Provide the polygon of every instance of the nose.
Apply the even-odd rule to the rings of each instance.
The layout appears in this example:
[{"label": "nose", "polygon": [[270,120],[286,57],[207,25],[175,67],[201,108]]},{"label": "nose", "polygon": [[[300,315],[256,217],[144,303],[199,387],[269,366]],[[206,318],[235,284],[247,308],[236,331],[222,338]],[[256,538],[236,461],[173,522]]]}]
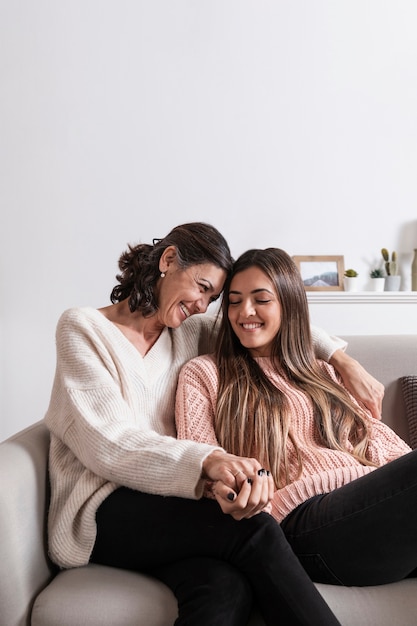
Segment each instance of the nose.
[{"label": "nose", "polygon": [[204,313],[206,312],[210,302],[210,299],[208,295],[206,298],[202,297],[198,300],[196,301],[195,306],[195,311],[198,313]]},{"label": "nose", "polygon": [[246,301],[242,301],[240,308],[239,313],[241,317],[248,317],[252,316],[256,314],[255,307],[251,300],[244,300]]}]

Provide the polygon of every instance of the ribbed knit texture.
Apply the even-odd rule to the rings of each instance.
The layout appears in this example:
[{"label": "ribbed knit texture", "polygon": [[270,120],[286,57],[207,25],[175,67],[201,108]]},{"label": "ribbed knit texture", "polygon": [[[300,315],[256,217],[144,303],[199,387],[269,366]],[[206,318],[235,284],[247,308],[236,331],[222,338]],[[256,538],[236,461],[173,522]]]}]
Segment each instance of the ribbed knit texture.
[{"label": "ribbed knit texture", "polygon": [[[272,514],[279,522],[302,502],[315,495],[326,493],[372,471],[375,467],[365,466],[356,460],[347,452],[331,450],[319,445],[314,422],[312,405],[304,393],[293,387],[273,370],[269,358],[258,358],[257,361],[276,386],[285,393],[292,407],[291,431],[301,452],[303,467],[301,478],[296,479],[298,466],[294,449],[291,443],[288,444],[289,459],[293,464],[293,481],[283,488],[275,492],[272,508]],[[218,380],[217,368],[211,356],[204,356],[191,360],[183,369],[180,375],[176,400],[176,418],[178,437],[216,445],[217,441],[214,429],[214,416],[217,398]],[[380,466],[410,451],[410,447],[387,426],[368,412],[372,440],[369,446],[368,459]],[[340,381],[334,369],[322,360],[321,365],[334,380]],[[350,443],[346,441],[349,450]]]},{"label": "ribbed knit texture", "polygon": [[210,335],[214,320],[208,316],[192,316],[176,330],[165,329],[150,351],[143,357],[116,326],[92,307],[67,310],[59,320],[56,333],[57,363],[55,378],[45,422],[51,433],[50,460],[50,474],[52,493],[48,523],[49,549],[52,560],[62,567],[82,566],[88,562],[96,536],[95,513],[102,501],[120,485],[151,493],[192,498],[202,497],[204,482],[200,479],[203,460],[216,446],[177,440],[174,421],[174,398],[179,370],[187,360],[211,349]]}]

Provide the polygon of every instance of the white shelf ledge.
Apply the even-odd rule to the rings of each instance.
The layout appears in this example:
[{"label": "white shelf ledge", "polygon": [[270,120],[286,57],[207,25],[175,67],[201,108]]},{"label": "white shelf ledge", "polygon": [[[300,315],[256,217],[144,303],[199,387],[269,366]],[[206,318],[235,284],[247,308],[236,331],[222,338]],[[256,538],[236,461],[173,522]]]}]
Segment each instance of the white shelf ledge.
[{"label": "white shelf ledge", "polygon": [[361,291],[355,292],[339,291],[307,292],[308,303],[329,304],[376,304],[380,303],[389,304],[417,304],[417,292],[381,292]]},{"label": "white shelf ledge", "polygon": [[312,323],[326,330],[331,334],[341,335],[362,334],[417,334],[417,292],[408,291],[384,292],[359,291],[355,292],[335,291],[319,291],[317,292],[307,292],[309,307]]}]

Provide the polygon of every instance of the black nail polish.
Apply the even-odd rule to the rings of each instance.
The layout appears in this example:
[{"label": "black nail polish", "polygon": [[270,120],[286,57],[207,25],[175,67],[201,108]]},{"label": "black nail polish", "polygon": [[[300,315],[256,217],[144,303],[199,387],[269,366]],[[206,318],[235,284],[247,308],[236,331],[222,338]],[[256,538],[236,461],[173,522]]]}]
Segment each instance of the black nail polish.
[{"label": "black nail polish", "polygon": [[233,492],[229,492],[227,495],[227,499],[230,501],[234,501],[235,497],[235,494]]},{"label": "black nail polish", "polygon": [[266,470],[265,469],[261,469],[257,471],[258,475],[258,476],[262,476],[266,474]]},{"label": "black nail polish", "polygon": [[251,478],[247,478],[247,482],[251,485],[253,482]]}]

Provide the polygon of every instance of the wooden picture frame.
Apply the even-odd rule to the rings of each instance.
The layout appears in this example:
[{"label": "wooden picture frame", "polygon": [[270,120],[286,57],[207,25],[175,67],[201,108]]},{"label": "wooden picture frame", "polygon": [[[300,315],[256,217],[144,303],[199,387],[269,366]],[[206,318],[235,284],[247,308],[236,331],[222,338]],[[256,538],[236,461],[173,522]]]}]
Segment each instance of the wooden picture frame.
[{"label": "wooden picture frame", "polygon": [[306,291],[343,291],[344,261],[343,255],[334,256],[328,255],[326,256],[293,256],[293,259],[300,272]]}]

